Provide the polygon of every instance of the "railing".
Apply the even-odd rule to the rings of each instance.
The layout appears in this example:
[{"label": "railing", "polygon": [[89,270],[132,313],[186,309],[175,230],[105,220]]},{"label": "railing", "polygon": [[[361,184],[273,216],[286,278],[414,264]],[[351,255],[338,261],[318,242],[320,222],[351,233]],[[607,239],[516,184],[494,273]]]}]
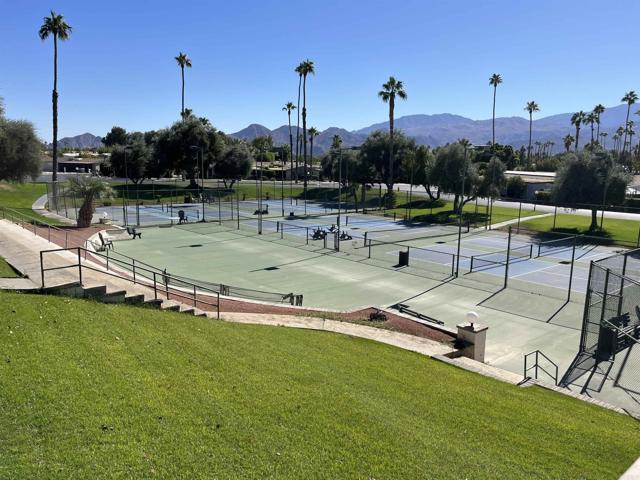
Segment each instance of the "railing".
[{"label": "railing", "polygon": [[[212,307],[217,314],[217,318],[220,318],[220,293],[208,288],[181,280],[175,282],[175,279],[167,275],[161,275],[143,266],[132,264],[133,278],[119,274],[109,270],[105,271],[82,262],[82,253],[87,254],[106,259],[106,255],[96,252],[89,251],[82,247],[64,248],[40,251],[41,278],[42,288],[45,288],[45,272],[67,269],[78,269],[78,277],[81,287],[83,283],[83,269],[97,272],[147,287],[153,289],[155,301],[160,296],[164,295],[167,300],[173,297],[192,302],[195,309],[198,305]],[[45,268],[44,260],[45,254],[64,252],[75,252],[77,256],[77,262],[69,265],[57,266]],[[215,304],[209,301],[205,297],[213,297],[217,300]],[[118,259],[119,264],[125,262]],[[177,283],[174,287],[169,283]]]},{"label": "railing", "polygon": [[2,214],[2,218],[9,220],[25,229],[30,230],[32,229],[25,225],[29,225],[33,227],[33,234],[38,235],[37,229],[40,228],[46,229],[46,237],[48,242],[52,244],[51,235],[52,231],[57,232],[60,236],[64,236],[64,248],[68,248],[68,231],[42,221],[36,218],[29,216],[10,208],[1,207]]},{"label": "railing", "polygon": [[[538,379],[538,372],[541,371],[548,375],[554,381],[554,385],[558,385],[558,366],[542,352],[540,350],[536,350],[525,355],[524,360],[524,378],[526,379],[531,378]],[[540,357],[542,357],[554,367],[554,373],[552,374],[545,369],[540,363]],[[535,355],[535,360],[531,366],[529,366],[529,358]],[[534,368],[534,377],[529,376],[528,372]]]},{"label": "railing", "polygon": [[270,292],[204,281],[173,274],[164,269],[159,268],[124,254],[107,249],[102,254],[85,248],[85,260],[87,252],[104,261],[107,270],[119,267],[124,269],[136,279],[140,277],[146,278],[151,282],[154,273],[159,278],[166,278],[172,283],[181,287],[185,284],[189,288],[195,286],[200,290],[215,292],[221,295],[275,303],[288,303],[295,306],[302,306],[303,300],[303,295],[299,294]]}]

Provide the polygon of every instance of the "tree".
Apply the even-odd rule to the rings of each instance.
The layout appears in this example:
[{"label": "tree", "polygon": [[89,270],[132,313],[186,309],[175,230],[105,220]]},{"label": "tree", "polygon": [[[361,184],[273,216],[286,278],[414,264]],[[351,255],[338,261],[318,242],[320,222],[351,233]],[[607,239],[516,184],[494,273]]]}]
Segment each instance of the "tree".
[{"label": "tree", "polygon": [[603,133],[599,133],[599,137],[603,138],[602,139],[602,146],[605,150],[606,148],[606,138],[608,135],[608,133],[606,132],[601,132]]},{"label": "tree", "polygon": [[93,215],[95,211],[94,202],[95,199],[111,195],[111,190],[107,183],[91,177],[80,177],[69,179],[69,192],[82,200],[82,204],[78,213],[77,226],[81,228],[90,227]]},{"label": "tree", "polygon": [[597,119],[597,115],[594,112],[590,112],[586,115],[585,119],[585,123],[590,125],[591,138],[590,143],[593,144],[594,142],[594,125]]},{"label": "tree", "polygon": [[413,180],[416,185],[420,185],[424,187],[426,192],[431,200],[436,200],[440,198],[440,192],[439,188],[435,196],[432,191],[432,187],[437,186],[433,176],[433,171],[435,163],[435,156],[428,146],[421,145],[416,148],[414,158],[413,171]]},{"label": "tree", "polygon": [[221,156],[215,164],[214,169],[215,175],[223,180],[225,188],[232,188],[236,181],[246,177],[249,173],[253,162],[253,158],[249,149],[245,144],[237,143],[226,148]]},{"label": "tree", "polygon": [[595,119],[597,126],[597,130],[596,139],[600,139],[600,122],[602,113],[604,113],[605,109],[605,107],[601,104],[599,104],[594,107],[593,112],[594,113],[596,118]]},{"label": "tree", "polygon": [[595,231],[597,227],[597,216],[598,206],[594,203],[601,198],[605,204],[620,203],[624,201],[625,191],[630,179],[621,168],[615,165],[611,156],[608,152],[600,150],[595,154],[585,151],[566,154],[566,158],[561,164],[556,174],[552,195],[557,204],[571,207],[577,204],[591,204],[592,216],[591,220],[590,231]]},{"label": "tree", "polygon": [[[282,109],[282,110],[287,112],[288,122],[289,137],[290,147],[290,154],[292,154],[293,150],[293,139],[291,127],[291,112],[297,107],[291,102],[287,102],[283,108]],[[292,161],[291,157],[289,160]]]},{"label": "tree", "polygon": [[102,140],[103,144],[108,147],[112,147],[116,145],[125,145],[129,143],[129,137],[125,129],[121,127],[114,126],[106,135]]},{"label": "tree", "polygon": [[506,180],[505,173],[506,169],[503,163],[494,155],[488,163],[485,168],[479,184],[479,189],[478,194],[484,197],[499,197],[506,185]]},{"label": "tree", "polygon": [[568,134],[564,137],[563,138],[563,143],[567,153],[570,149],[572,144],[575,142],[575,138],[570,134]]},{"label": "tree", "polygon": [[[190,188],[198,188],[196,180],[197,176],[200,171],[202,161],[205,169],[217,160],[222,152],[225,143],[224,136],[209,124],[203,123],[201,119],[192,116],[175,123],[169,128],[156,132],[152,167],[154,171],[173,172],[185,172],[190,181]],[[200,151],[204,152],[204,157],[200,159]]]},{"label": "tree", "polygon": [[[626,115],[625,126],[628,125],[631,105],[635,103],[638,99],[638,96],[635,91],[629,91],[622,97],[621,101],[627,103],[627,111]],[[622,154],[624,155],[626,149],[627,141],[627,132],[625,128],[624,135],[624,140],[622,146]]]},{"label": "tree", "polygon": [[538,104],[534,101],[529,101],[526,105],[525,109],[529,114],[529,138],[528,151],[527,162],[530,164],[532,136],[532,116],[534,112],[538,112],[539,108]]},{"label": "tree", "polygon": [[526,182],[519,176],[514,176],[507,179],[506,185],[507,197],[514,199],[521,199],[525,197],[527,186]]},{"label": "tree", "polygon": [[143,141],[139,140],[134,142],[129,146],[125,146],[120,144],[115,146],[111,153],[110,161],[114,176],[127,177],[135,184],[142,183],[144,179],[151,176],[148,168],[152,157],[151,150]]},{"label": "tree", "polygon": [[314,62],[308,59],[301,63],[302,68],[301,70],[303,78],[303,107],[302,111],[303,131],[303,151],[304,173],[304,187],[306,190],[307,184],[307,171],[308,173],[307,164],[307,131],[306,122],[307,118],[306,99],[306,87],[307,75],[315,73]]},{"label": "tree", "polygon": [[192,63],[190,58],[184,52],[179,52],[179,55],[175,57],[176,63],[180,66],[181,70],[181,116],[184,120],[185,116],[184,96],[185,88],[184,71],[185,67],[190,68],[192,67]]},{"label": "tree", "polygon": [[310,160],[311,168],[313,168],[313,152],[314,138],[318,136],[320,132],[314,127],[310,127],[308,131],[309,138],[310,144]]},{"label": "tree", "polygon": [[52,35],[54,46],[54,75],[52,97],[53,137],[52,158],[52,168],[53,166],[52,179],[54,186],[57,179],[58,164],[57,151],[58,119],[57,65],[58,51],[58,40],[63,41],[67,40],[70,36],[72,29],[65,21],[63,15],[56,14],[52,9],[48,17],[44,17],[43,22],[39,30],[39,36],[43,41]]},{"label": "tree", "polygon": [[492,125],[492,145],[495,144],[495,112],[496,100],[497,86],[503,82],[502,78],[500,74],[494,73],[489,80],[490,85],[494,87],[493,98],[493,102]]},{"label": "tree", "polygon": [[433,180],[444,193],[454,194],[454,200],[453,211],[460,212],[466,203],[475,199],[480,181],[476,166],[473,163],[473,152],[465,147],[465,142],[458,141],[439,148],[435,154],[435,161],[433,171],[432,169]]},{"label": "tree", "polygon": [[297,184],[298,176],[299,159],[300,147],[300,142],[299,138],[300,128],[300,102],[302,83],[302,77],[304,68],[303,63],[305,62],[301,62],[295,69],[295,71],[299,77],[298,91],[297,104],[297,113],[296,136],[296,145],[295,166],[296,170],[295,179]]},{"label": "tree", "polygon": [[3,117],[3,107],[0,98],[0,180],[17,181],[21,182],[28,178],[34,179],[40,174],[41,166],[40,157],[41,143],[36,134],[34,126],[30,122],[24,121],[8,120]]},{"label": "tree", "polygon": [[[406,137],[402,132],[396,132],[393,144],[394,149],[393,162],[391,166],[390,137],[389,133],[379,131],[375,131],[366,138],[360,148],[360,152],[366,162],[373,167],[380,182],[386,182],[388,193],[393,191],[393,183],[400,180],[402,172],[402,165],[406,156],[416,148],[415,139]],[[393,177],[390,176],[390,168],[393,173]]]},{"label": "tree", "polygon": [[407,96],[403,82],[391,76],[387,82],[382,85],[382,90],[378,92],[378,96],[382,99],[382,101],[389,104],[389,141],[391,146],[389,150],[390,153],[389,158],[388,178],[387,182],[388,194],[390,198],[393,188],[394,156],[395,152],[394,141],[394,118],[395,102],[396,96],[401,99],[406,100]]},{"label": "tree", "polygon": [[575,141],[575,151],[577,151],[579,146],[579,136],[581,125],[585,120],[586,115],[584,111],[580,111],[573,114],[571,118],[571,124],[575,126],[576,130]]},{"label": "tree", "polygon": [[273,139],[269,134],[264,136],[258,136],[253,139],[250,144],[255,152],[255,156],[257,160],[261,162],[270,161],[273,156],[271,152],[273,149]]}]

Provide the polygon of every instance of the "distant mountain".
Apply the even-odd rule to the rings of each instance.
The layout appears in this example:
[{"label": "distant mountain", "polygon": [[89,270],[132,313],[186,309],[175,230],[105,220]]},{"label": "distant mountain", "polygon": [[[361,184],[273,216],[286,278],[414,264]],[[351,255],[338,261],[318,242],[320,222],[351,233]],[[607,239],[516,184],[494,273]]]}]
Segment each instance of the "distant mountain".
[{"label": "distant mountain", "polygon": [[[465,138],[476,144],[485,144],[491,140],[492,120],[473,120],[462,116],[444,113],[432,115],[419,114],[400,117],[395,120],[395,128],[414,138],[419,143],[434,147]],[[554,151],[558,152],[563,149],[562,138],[567,134],[575,135],[575,128],[570,123],[571,113],[564,113],[533,120],[533,141],[554,142]],[[314,141],[314,153],[322,154],[330,148],[333,135],[338,134],[342,137],[344,146],[353,146],[361,144],[369,133],[378,130],[388,130],[388,122],[381,122],[353,131],[349,131],[335,127],[326,128]],[[518,148],[528,145],[529,131],[529,119],[522,117],[497,117],[496,122],[496,141]],[[625,104],[606,109],[601,118],[600,131],[608,134],[606,144],[612,146],[612,137],[616,129],[624,124],[627,108]],[[272,131],[261,125],[254,124],[232,135],[249,141],[259,135],[271,135],[276,145],[289,143],[288,126],[282,126]],[[590,125],[582,125],[579,144],[583,145],[591,139]],[[295,139],[295,127],[291,128]]]},{"label": "distant mountain", "polygon": [[[72,149],[89,149],[98,148],[103,146],[101,137],[93,135],[89,133],[85,133],[72,137],[65,137],[58,140],[58,148],[61,149],[65,148]],[[51,148],[51,144],[46,144],[46,148]]]}]

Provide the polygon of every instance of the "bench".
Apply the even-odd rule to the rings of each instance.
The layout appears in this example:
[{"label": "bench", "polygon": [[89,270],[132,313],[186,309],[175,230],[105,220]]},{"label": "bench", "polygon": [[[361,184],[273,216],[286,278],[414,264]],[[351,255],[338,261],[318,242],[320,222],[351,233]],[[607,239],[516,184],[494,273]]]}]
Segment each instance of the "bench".
[{"label": "bench", "polygon": [[103,250],[111,248],[112,249],[114,248],[112,239],[105,239],[101,231],[98,234],[101,244],[101,246]]},{"label": "bench", "polygon": [[136,228],[131,227],[127,227],[126,229],[128,234],[135,240],[136,237],[140,239],[141,239],[141,232],[137,232]]}]

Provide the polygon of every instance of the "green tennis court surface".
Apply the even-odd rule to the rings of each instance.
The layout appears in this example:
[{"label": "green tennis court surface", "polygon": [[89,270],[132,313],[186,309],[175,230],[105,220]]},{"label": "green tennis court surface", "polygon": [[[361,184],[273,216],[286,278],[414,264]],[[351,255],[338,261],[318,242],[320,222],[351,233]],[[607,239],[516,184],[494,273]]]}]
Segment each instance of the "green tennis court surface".
[{"label": "green tennis court surface", "polygon": [[[366,306],[389,306],[402,303],[453,328],[462,321],[469,310],[475,310],[490,328],[487,356],[488,362],[521,373],[524,354],[536,349],[542,350],[564,369],[570,364],[578,345],[585,284],[590,260],[610,255],[611,249],[577,244],[575,252],[569,240],[543,245],[528,237],[513,235],[510,252],[516,252],[509,258],[509,287],[503,290],[506,261],[504,256],[508,241],[506,232],[463,233],[459,257],[457,253],[457,232],[454,226],[416,226],[365,215],[354,215],[342,218],[341,230],[353,237],[340,243],[338,252],[334,234],[313,241],[313,230],[331,228],[338,220],[333,215],[304,218],[245,218],[215,222],[144,228],[142,240],[117,242],[116,250],[176,275],[257,290],[304,294],[304,306],[343,310]],[[569,274],[568,259],[575,257],[571,300],[567,302]],[[408,265],[400,266],[400,252],[408,252]]]}]

